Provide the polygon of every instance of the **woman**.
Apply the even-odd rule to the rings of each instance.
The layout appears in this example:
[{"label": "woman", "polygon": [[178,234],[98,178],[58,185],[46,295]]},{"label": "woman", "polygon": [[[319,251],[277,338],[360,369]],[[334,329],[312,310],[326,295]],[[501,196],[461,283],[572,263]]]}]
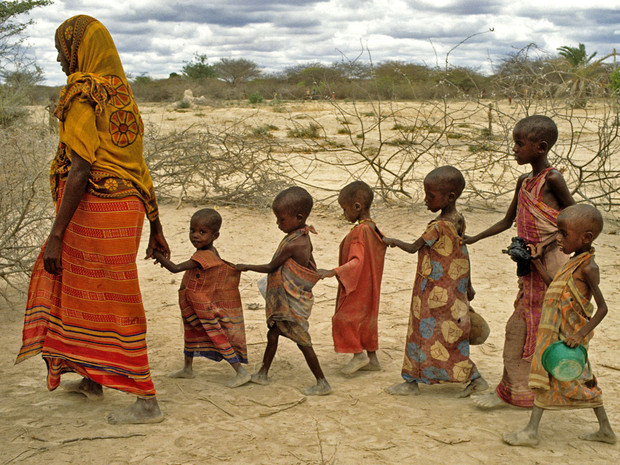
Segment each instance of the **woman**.
[{"label": "woman", "polygon": [[56,215],[51,232],[34,266],[29,289],[22,344],[17,363],[41,352],[48,368],[47,384],[50,391],[59,386],[61,373],[76,372],[84,379],[69,388],[92,398],[102,398],[104,386],[135,394],[138,399],[130,407],[108,415],[109,423],[145,423],[161,421],[163,417],[158,405],[149,367],[145,340],[146,320],[138,282],[136,260],[145,212],[151,222],[147,258],[157,249],[168,257],[170,252],[161,227],[152,182],[142,154],[143,124],[113,41],[103,24],[91,17],[80,15],[67,20],[55,31],[58,60],[68,77],[67,84],[61,92],[55,113],[59,120],[60,143],[51,168],[51,187],[56,206]]}]

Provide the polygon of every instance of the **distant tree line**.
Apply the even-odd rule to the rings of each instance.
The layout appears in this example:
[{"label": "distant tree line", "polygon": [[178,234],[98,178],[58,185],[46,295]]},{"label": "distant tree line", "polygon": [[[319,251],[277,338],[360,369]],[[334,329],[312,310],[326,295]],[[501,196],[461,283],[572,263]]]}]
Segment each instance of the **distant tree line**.
[{"label": "distant tree line", "polygon": [[246,58],[223,58],[211,65],[206,55],[196,55],[177,73],[173,73],[166,79],[153,79],[147,76],[139,76],[133,80],[133,89],[139,99],[147,101],[174,101],[180,99],[185,89],[191,89],[195,96],[201,95],[211,99],[245,99],[252,95],[259,95],[261,99],[327,99],[331,98],[356,100],[369,99],[413,100],[417,99],[502,97],[511,98],[528,97],[533,91],[535,98],[570,98],[576,107],[583,106],[589,98],[609,95],[620,90],[620,74],[613,64],[605,63],[616,52],[597,58],[597,51],[588,55],[584,45],[559,47],[557,56],[546,54],[532,44],[502,60],[492,75],[486,75],[473,68],[449,66],[444,68],[393,60],[389,60],[375,64],[344,60],[328,64],[313,62],[291,66],[278,73],[264,73],[258,64]]}]

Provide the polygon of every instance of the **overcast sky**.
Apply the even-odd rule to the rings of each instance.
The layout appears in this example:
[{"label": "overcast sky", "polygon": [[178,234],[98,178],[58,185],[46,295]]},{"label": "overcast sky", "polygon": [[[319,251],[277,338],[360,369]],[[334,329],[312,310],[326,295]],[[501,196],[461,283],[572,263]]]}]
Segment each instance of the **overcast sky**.
[{"label": "overcast sky", "polygon": [[614,0],[375,0],[332,0],[324,1],[302,0],[175,0],[55,0],[52,6],[35,9],[30,16],[37,22],[27,30],[28,40],[38,64],[43,68],[47,85],[64,84],[65,78],[56,60],[53,33],[63,20],[76,14],[88,14],[102,21],[112,34],[127,72],[134,77],[143,74],[156,78],[166,77],[172,72],[178,72],[196,54],[206,54],[211,65],[221,58],[244,58],[254,61],[265,71],[279,71],[296,64],[314,62],[329,64],[342,58],[354,59],[364,50],[363,60],[369,62],[368,49],[373,62],[396,60],[431,65],[444,65],[447,52],[469,36],[480,33],[453,50],[449,56],[449,64],[472,67],[488,74],[506,56],[531,43],[554,55],[558,46],[585,44],[589,53],[596,51],[601,58],[616,48],[620,51],[620,0]]}]

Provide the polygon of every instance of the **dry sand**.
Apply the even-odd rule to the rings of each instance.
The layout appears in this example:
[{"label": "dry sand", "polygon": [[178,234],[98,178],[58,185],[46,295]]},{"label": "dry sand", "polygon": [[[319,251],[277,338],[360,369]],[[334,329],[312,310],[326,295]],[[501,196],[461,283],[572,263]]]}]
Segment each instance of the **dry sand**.
[{"label": "dry sand", "polygon": [[[231,391],[222,384],[234,371],[226,364],[196,358],[194,380],[172,379],[165,375],[182,367],[183,338],[176,293],[182,278],[141,259],[138,264],[148,324],[148,346],[152,373],[165,419],[161,424],[112,426],[105,422],[105,413],[134,401],[128,394],[105,389],[105,399],[97,403],[59,389],[49,393],[45,387],[46,366],[39,356],[14,367],[14,362],[20,343],[24,301],[0,308],[0,320],[4,324],[0,361],[0,463],[177,464],[324,464],[383,464],[414,463],[513,464],[620,463],[620,447],[578,440],[577,435],[596,429],[597,423],[591,410],[548,412],[543,416],[540,445],[535,448],[512,448],[501,442],[502,433],[524,427],[530,411],[510,407],[485,413],[473,406],[470,399],[456,399],[462,385],[422,386],[420,397],[393,397],[384,392],[385,388],[399,381],[416,257],[391,248],[387,253],[379,321],[381,372],[362,372],[348,379],[338,373],[349,357],[334,353],[331,335],[331,317],[335,308],[336,280],[324,280],[315,287],[315,304],[310,321],[310,330],[319,360],[334,391],[329,397],[305,398],[299,389],[314,382],[297,346],[283,338],[271,371],[271,386],[249,384]],[[472,347],[472,357],[484,377],[494,386],[501,378],[504,329],[516,291],[515,264],[500,251],[509,243],[513,230],[470,246],[473,280],[477,293],[473,305],[489,322],[492,332],[486,344]],[[617,225],[609,224],[596,242],[603,291],[610,310],[591,343],[590,356],[605,397],[605,405],[612,424],[620,433],[620,362],[618,358],[620,290]],[[282,236],[270,211],[222,207],[223,226],[216,244],[222,257],[233,262],[268,262]],[[264,304],[255,285],[260,274],[244,272],[241,284],[251,371],[257,370],[266,342]],[[336,209],[317,208],[308,220],[320,233],[312,238],[318,267],[327,268],[337,265],[338,245],[350,228]],[[383,205],[374,209],[374,217],[385,234],[405,239],[416,238],[433,215],[422,207],[391,207]],[[161,206],[164,229],[175,261],[186,260],[193,252],[187,238],[188,221],[196,206]],[[503,213],[467,209],[462,205],[471,234],[502,218]],[[67,380],[78,379],[69,373]]]}]

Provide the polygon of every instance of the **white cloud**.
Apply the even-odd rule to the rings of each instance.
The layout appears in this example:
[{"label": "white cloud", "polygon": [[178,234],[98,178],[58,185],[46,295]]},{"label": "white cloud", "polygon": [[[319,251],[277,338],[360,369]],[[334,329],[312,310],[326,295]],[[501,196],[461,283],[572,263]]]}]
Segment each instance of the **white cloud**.
[{"label": "white cloud", "polygon": [[[223,57],[243,57],[252,60],[268,71],[276,71],[300,63],[314,61],[329,63],[341,59],[341,52],[351,59],[359,55],[362,45],[369,47],[374,63],[392,59],[433,65],[444,61],[446,53],[463,39],[476,35],[450,53],[451,64],[473,67],[488,72],[492,71],[489,60],[498,61],[516,49],[533,42],[553,54],[558,46],[585,43],[588,50],[603,55],[614,49],[620,18],[620,6],[616,0],[590,0],[586,6],[582,0],[525,0],[517,3],[512,0],[340,0],[315,1],[309,0],[251,0],[228,2],[217,0],[184,0],[173,2],[162,0],[103,1],[99,0],[57,0],[51,6],[34,10],[31,15],[37,23],[27,31],[37,63],[43,68],[48,84],[61,84],[65,79],[56,60],[53,37],[56,27],[65,19],[76,14],[89,14],[101,20],[112,33],[127,72],[133,75],[146,74],[158,78],[177,72],[197,53],[206,54],[212,63]],[[494,28],[494,32],[474,35]]]}]

